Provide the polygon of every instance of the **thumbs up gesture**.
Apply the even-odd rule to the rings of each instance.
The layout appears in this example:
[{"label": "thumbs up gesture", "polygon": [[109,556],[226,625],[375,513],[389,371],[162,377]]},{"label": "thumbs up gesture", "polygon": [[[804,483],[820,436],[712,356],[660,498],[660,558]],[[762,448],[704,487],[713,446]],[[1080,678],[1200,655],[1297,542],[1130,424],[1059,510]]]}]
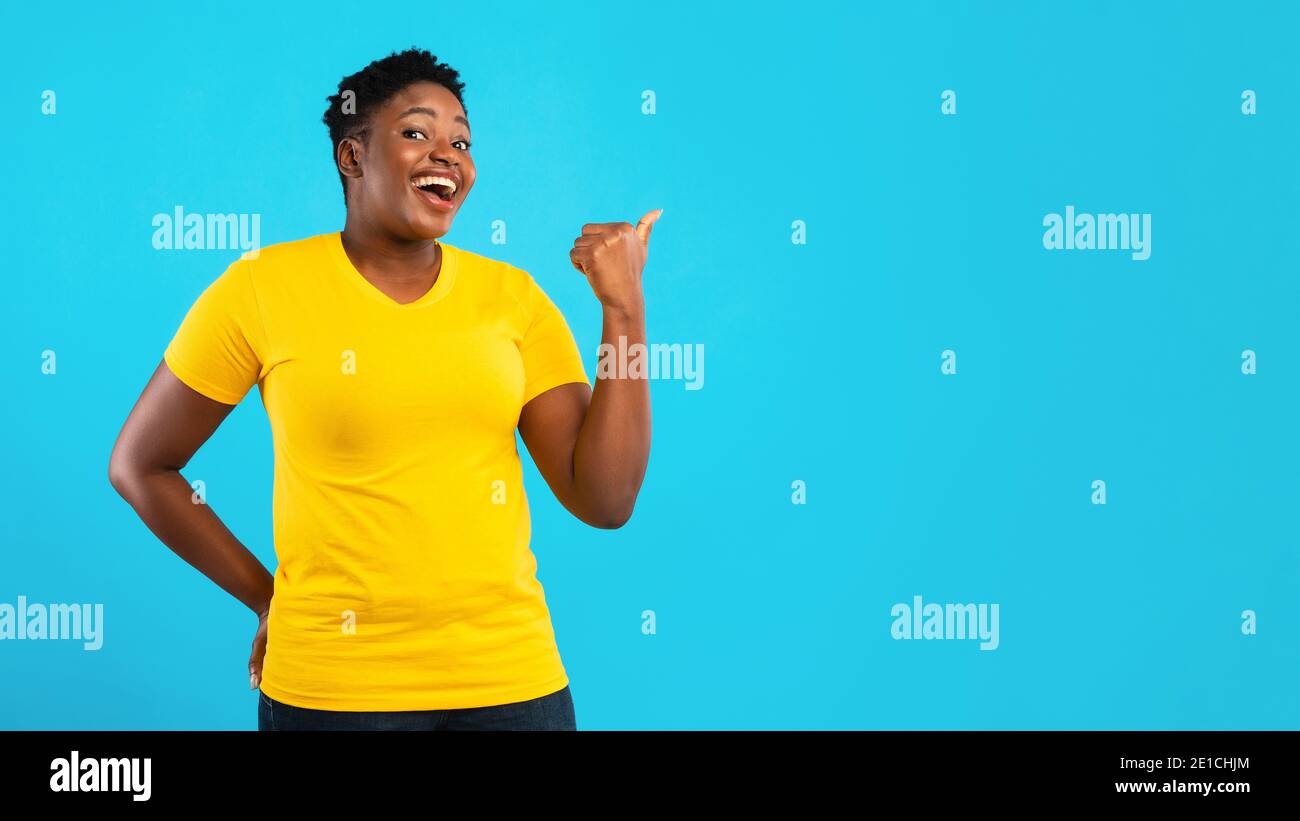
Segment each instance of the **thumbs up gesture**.
[{"label": "thumbs up gesture", "polygon": [[570,253],[571,260],[575,268],[586,276],[596,296],[604,307],[622,310],[641,310],[644,304],[641,286],[641,276],[647,257],[649,240],[653,225],[662,213],[662,209],[656,209],[644,215],[635,227],[625,222],[585,224]]}]

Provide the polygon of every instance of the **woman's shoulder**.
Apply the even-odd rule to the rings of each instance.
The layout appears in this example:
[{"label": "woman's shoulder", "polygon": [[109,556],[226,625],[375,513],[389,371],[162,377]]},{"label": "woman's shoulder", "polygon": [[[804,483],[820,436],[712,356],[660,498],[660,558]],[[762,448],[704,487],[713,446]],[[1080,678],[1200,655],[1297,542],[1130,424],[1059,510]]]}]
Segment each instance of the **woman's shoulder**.
[{"label": "woman's shoulder", "polygon": [[480,268],[491,271],[499,275],[516,275],[525,273],[522,269],[502,259],[471,251],[457,244],[439,240],[439,244],[457,254],[462,266]]},{"label": "woman's shoulder", "polygon": [[458,269],[457,276],[467,278],[483,286],[489,286],[518,294],[526,293],[534,283],[532,275],[526,269],[505,260],[470,251],[455,244],[439,241],[442,246],[456,255]]},{"label": "woman's shoulder", "polygon": [[297,239],[284,241],[253,249],[242,254],[236,262],[250,263],[249,268],[268,268],[288,262],[299,262],[306,258],[317,257],[326,258],[330,255],[332,247],[339,242],[339,232],[327,232]]}]

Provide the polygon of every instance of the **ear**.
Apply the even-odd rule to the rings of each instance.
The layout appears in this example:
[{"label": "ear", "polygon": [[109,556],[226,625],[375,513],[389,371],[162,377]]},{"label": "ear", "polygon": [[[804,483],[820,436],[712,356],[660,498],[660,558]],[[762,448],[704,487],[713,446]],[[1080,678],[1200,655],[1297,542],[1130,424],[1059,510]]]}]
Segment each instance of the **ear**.
[{"label": "ear", "polygon": [[346,177],[357,178],[363,176],[361,162],[363,147],[358,139],[351,137],[346,137],[340,140],[336,148],[336,163],[340,172]]}]

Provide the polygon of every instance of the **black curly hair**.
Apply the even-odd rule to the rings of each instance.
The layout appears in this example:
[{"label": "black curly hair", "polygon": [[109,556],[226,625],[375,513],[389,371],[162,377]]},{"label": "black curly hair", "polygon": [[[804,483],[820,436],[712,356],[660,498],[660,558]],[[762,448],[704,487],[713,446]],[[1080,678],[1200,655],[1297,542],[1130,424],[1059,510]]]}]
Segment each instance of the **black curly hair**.
[{"label": "black curly hair", "polygon": [[[329,105],[322,118],[329,131],[332,157],[343,137],[354,137],[364,142],[368,139],[372,114],[403,89],[413,83],[429,81],[442,85],[454,95],[464,108],[464,84],[459,78],[459,73],[426,50],[413,47],[372,62],[360,71],[345,77],[339,82],[338,93],[327,97]],[[346,205],[347,182],[340,170],[339,175]]]}]

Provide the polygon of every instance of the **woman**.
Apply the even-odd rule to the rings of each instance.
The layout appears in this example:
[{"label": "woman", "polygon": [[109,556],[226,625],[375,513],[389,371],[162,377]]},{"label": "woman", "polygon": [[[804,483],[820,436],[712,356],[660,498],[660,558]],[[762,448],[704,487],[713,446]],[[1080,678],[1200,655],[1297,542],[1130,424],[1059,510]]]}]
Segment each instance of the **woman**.
[{"label": "woman", "polygon": [[[597,528],[619,528],[630,516],[646,470],[650,441],[649,387],[643,378],[599,378],[593,392],[571,331],[557,308],[527,272],[441,242],[476,180],[459,74],[424,50],[393,54],[342,80],[325,116],[348,211],[343,231],[270,246],[234,262],[194,302],[120,433],[109,464],[110,482],[165,544],[259,615],[249,666],[251,688],[260,688],[259,729],[576,729],[571,696],[530,545],[529,513],[515,441],[516,426],[549,488],[572,515]],[[274,527],[278,567],[273,577],[192,492],[179,471],[255,383],[272,427],[275,454]],[[652,225],[662,211],[652,211],[638,223],[585,224],[569,255],[603,305],[603,342],[645,343],[641,279]]]}]

